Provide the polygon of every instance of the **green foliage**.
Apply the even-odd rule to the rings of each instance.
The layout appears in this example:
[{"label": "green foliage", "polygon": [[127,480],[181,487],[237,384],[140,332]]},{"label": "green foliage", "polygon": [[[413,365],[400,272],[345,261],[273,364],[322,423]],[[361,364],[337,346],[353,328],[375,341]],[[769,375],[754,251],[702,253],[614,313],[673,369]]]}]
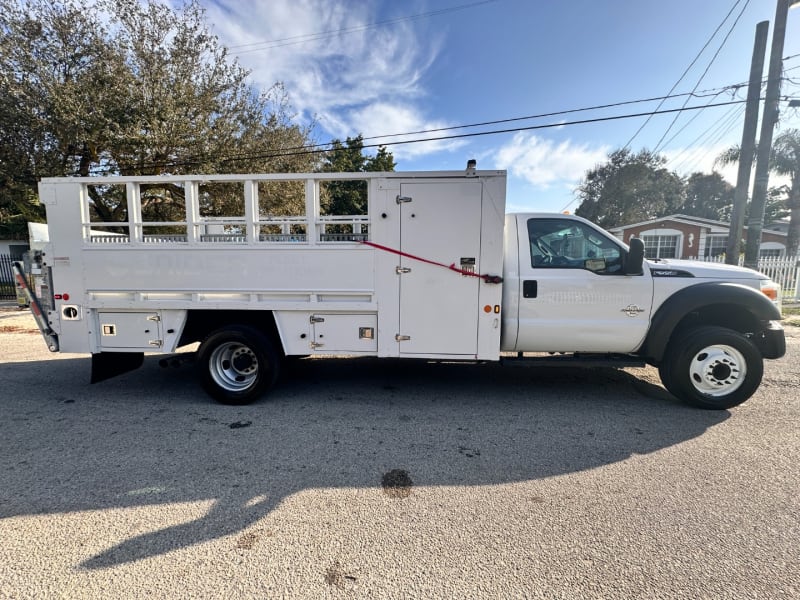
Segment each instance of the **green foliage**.
[{"label": "green foliage", "polygon": [[587,172],[577,191],[581,203],[576,211],[577,215],[591,220],[605,228],[644,221],[673,213],[685,203],[685,187],[682,178],[665,168],[666,159],[645,149],[635,154],[625,148],[609,153],[607,162]]},{"label": "green foliage", "polygon": [[[791,183],[787,186],[779,186],[769,190],[765,208],[764,223],[768,224],[789,214],[790,221],[787,239],[787,255],[795,257],[800,249],[800,129],[787,129],[779,134],[774,140],[771,151],[769,168],[772,172],[789,177]],[[716,159],[719,164],[731,164],[739,162],[740,150],[739,146],[733,146],[726,150]]]},{"label": "green foliage", "polygon": [[772,162],[775,171],[790,178],[788,189],[785,188],[785,206],[789,213],[790,221],[787,239],[787,256],[797,256],[800,251],[800,129],[787,129],[776,137],[773,145]]},{"label": "green foliage", "polygon": [[730,211],[733,204],[735,188],[723,179],[719,173],[715,172],[708,174],[696,172],[691,174],[686,182],[686,199],[678,212],[688,215],[715,220],[725,220],[730,218]]},{"label": "green foliage", "polygon": [[[19,213],[36,193],[37,179],[48,176],[95,175],[144,175],[201,173],[307,172],[316,168],[314,156],[295,152],[310,141],[310,128],[295,125],[285,91],[280,85],[260,94],[249,85],[248,72],[230,57],[206,25],[204,12],[197,0],[190,0],[177,9],[160,0],[103,0],[85,5],[78,0],[0,0],[0,212],[0,218]],[[154,190],[144,197],[143,212],[169,216],[171,202],[179,212],[183,201],[182,189]],[[120,208],[116,199],[97,190],[92,203],[98,220],[114,220]],[[211,212],[227,214],[237,201],[220,193]],[[34,217],[42,215],[33,205]]]},{"label": "green foliage", "polygon": [[[354,138],[347,137],[344,144],[339,140],[334,140],[330,151],[326,153],[322,167],[322,172],[393,172],[396,165],[392,154],[384,146],[379,147],[375,156],[368,156],[363,153],[363,136],[359,135]],[[324,187],[324,192],[321,196],[321,207],[324,214],[337,215],[356,215],[367,214],[367,181],[331,181]]]}]

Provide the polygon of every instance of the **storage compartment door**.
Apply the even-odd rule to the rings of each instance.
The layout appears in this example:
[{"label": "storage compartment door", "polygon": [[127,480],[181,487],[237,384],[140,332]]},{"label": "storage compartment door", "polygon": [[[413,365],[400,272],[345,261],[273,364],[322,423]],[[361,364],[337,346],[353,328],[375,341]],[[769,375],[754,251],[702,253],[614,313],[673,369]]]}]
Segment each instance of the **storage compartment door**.
[{"label": "storage compartment door", "polygon": [[[399,257],[400,297],[400,312],[399,351],[401,355],[414,354],[475,355],[477,351],[478,302],[480,279],[460,274],[443,267],[404,257]],[[438,183],[411,183],[401,185],[401,249],[405,253],[462,269],[480,272],[480,249],[482,186],[481,181],[468,181],[457,183],[451,181]]]},{"label": "storage compartment door", "polygon": [[314,339],[312,346],[315,353],[323,354],[328,353],[364,353],[375,354],[377,350],[377,314],[315,314],[311,317]]},{"label": "storage compartment door", "polygon": [[98,312],[98,319],[99,327],[98,334],[100,350],[118,349],[147,351],[160,349],[163,344],[163,338],[161,332],[161,319],[158,312],[135,313],[131,312]]}]

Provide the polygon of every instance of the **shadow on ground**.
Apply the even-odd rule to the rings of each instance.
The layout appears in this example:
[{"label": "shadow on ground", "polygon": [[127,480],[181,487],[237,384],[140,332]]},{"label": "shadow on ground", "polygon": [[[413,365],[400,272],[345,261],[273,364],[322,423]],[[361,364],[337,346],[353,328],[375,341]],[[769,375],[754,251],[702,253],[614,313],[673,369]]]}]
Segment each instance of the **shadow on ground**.
[{"label": "shadow on ground", "polygon": [[292,373],[268,398],[248,407],[225,407],[211,402],[197,387],[191,368],[160,370],[151,357],[139,371],[89,387],[89,359],[0,364],[0,381],[8,392],[0,406],[0,518],[213,499],[213,507],[202,519],[126,539],[80,565],[87,569],[103,568],[161,554],[242,531],[271,512],[285,497],[308,488],[379,487],[385,474],[399,470],[408,473],[415,486],[478,486],[540,479],[594,468],[666,448],[693,438],[728,418],[729,413],[699,411],[680,404],[661,388],[621,371],[601,369],[504,369],[498,365],[472,366],[374,359],[303,360],[292,366]]}]

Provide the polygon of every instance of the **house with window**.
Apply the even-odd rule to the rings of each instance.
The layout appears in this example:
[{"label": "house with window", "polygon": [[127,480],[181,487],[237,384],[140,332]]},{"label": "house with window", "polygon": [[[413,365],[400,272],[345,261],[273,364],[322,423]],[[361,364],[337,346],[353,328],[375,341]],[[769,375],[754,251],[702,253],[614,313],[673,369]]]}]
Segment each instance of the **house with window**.
[{"label": "house with window", "polygon": [[[726,253],[730,223],[686,215],[676,214],[638,223],[613,228],[609,231],[627,244],[633,236],[641,238],[645,246],[645,257],[652,258],[711,259]],[[787,236],[785,229],[782,231],[777,228],[763,228],[760,249],[760,257],[779,257],[785,255]],[[743,238],[747,238],[747,227],[744,227]]]}]

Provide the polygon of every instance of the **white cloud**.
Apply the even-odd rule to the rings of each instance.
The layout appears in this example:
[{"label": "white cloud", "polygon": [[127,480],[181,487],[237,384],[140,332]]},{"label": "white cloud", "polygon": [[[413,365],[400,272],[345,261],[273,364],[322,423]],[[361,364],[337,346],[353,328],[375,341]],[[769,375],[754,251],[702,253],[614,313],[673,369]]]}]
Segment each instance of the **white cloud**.
[{"label": "white cloud", "polygon": [[[419,104],[427,96],[419,80],[437,56],[441,41],[435,37],[420,38],[413,28],[413,21],[399,21],[388,26],[368,27],[379,19],[373,3],[348,0],[273,0],[257,3],[217,0],[207,5],[209,21],[222,41],[245,67],[252,70],[252,78],[258,88],[266,89],[279,80],[284,83],[293,105],[305,120],[315,119],[330,135],[341,138],[362,133],[367,137],[442,127],[444,123],[424,117]],[[396,157],[409,157],[455,147],[457,144],[432,143],[395,146],[392,150]]]},{"label": "white cloud", "polygon": [[520,132],[515,135],[511,141],[499,149],[494,160],[499,168],[509,170],[512,175],[523,179],[538,188],[545,189],[555,186],[574,187],[587,170],[605,161],[609,150],[608,146],[591,147],[587,144],[573,144],[570,140],[558,143],[537,136],[531,133]]},{"label": "white cloud", "polygon": [[[447,135],[445,131],[431,131],[449,126],[444,121],[433,121],[425,119],[418,109],[412,105],[383,102],[377,102],[354,111],[349,115],[351,120],[349,126],[354,127],[368,138],[367,143],[389,144],[393,141],[415,139],[425,139]],[[462,140],[438,140],[426,142],[391,146],[392,153],[397,159],[412,158],[445,150],[454,150],[461,147],[466,143]],[[381,137],[394,132],[429,132],[389,137]]]}]

